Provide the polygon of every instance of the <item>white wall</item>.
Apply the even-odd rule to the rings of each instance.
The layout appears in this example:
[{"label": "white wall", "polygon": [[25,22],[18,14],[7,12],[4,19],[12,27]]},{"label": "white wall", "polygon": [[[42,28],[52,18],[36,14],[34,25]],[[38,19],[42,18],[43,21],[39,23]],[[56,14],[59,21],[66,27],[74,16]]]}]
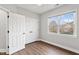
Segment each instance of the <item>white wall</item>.
[{"label": "white wall", "polygon": [[48,42],[55,43],[55,44],[63,47],[64,48],[65,48],[69,49],[73,51],[74,49],[74,51],[78,51],[79,54],[79,23],[77,23],[77,37],[70,36],[62,35],[52,34],[48,34],[47,27],[48,26],[47,17],[51,15],[55,15],[60,14],[66,11],[77,9],[78,13],[77,11],[78,15],[77,13],[77,22],[79,22],[79,5],[65,5],[61,6],[61,7],[50,11],[41,15],[41,28],[40,33],[41,31],[40,36],[43,40]]}]

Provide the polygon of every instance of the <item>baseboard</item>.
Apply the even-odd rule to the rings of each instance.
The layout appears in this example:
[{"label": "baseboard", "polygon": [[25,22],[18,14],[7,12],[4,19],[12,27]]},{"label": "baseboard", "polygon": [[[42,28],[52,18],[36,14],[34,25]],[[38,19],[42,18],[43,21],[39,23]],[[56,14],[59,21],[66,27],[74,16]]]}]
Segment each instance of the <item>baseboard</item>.
[{"label": "baseboard", "polygon": [[41,39],[38,41],[42,41],[52,45],[54,45],[67,50],[71,51],[75,53],[79,54],[79,50],[74,49],[72,48],[66,47],[62,45],[54,43],[44,40]]}]

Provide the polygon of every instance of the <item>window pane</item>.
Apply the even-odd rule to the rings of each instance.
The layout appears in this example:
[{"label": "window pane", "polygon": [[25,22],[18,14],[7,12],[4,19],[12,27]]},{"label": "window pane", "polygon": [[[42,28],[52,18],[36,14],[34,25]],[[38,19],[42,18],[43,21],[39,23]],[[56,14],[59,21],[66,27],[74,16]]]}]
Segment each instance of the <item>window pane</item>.
[{"label": "window pane", "polygon": [[69,34],[73,35],[74,29],[74,20],[75,12],[71,12],[71,13],[64,14],[60,16],[60,33],[63,34]]},{"label": "window pane", "polygon": [[52,32],[57,33],[58,29],[58,24],[57,26],[58,22],[58,17],[56,16],[54,17],[49,17],[49,32]]}]

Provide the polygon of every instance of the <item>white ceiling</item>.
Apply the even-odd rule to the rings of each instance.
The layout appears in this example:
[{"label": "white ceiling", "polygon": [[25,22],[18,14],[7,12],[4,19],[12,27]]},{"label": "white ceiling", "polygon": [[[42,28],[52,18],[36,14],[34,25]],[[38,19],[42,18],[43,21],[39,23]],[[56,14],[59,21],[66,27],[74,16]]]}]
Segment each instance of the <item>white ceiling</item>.
[{"label": "white ceiling", "polygon": [[39,6],[36,4],[26,4],[20,5],[22,4],[18,5],[17,6],[28,10],[32,12],[34,12],[40,14],[46,12],[50,10],[58,7],[62,5],[54,4],[44,4],[40,6]]},{"label": "white ceiling", "polygon": [[15,6],[15,8],[18,7],[29,11],[32,12],[39,14],[44,13],[51,10],[61,6],[63,5],[53,4],[43,4],[40,6],[39,6],[36,4],[10,4],[12,5],[8,4],[4,5],[6,4],[2,5],[9,8],[9,9],[13,9]]}]

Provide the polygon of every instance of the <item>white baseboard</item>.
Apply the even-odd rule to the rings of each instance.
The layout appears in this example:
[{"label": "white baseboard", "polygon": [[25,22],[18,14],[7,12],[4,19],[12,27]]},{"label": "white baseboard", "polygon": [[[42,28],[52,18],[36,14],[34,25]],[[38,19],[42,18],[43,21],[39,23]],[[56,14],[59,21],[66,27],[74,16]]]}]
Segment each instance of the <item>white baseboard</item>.
[{"label": "white baseboard", "polygon": [[57,47],[64,48],[65,49],[76,53],[79,54],[79,50],[67,47],[66,47],[62,45],[50,42],[45,40],[39,39],[39,41],[42,41],[48,43],[52,45],[59,46]]}]

